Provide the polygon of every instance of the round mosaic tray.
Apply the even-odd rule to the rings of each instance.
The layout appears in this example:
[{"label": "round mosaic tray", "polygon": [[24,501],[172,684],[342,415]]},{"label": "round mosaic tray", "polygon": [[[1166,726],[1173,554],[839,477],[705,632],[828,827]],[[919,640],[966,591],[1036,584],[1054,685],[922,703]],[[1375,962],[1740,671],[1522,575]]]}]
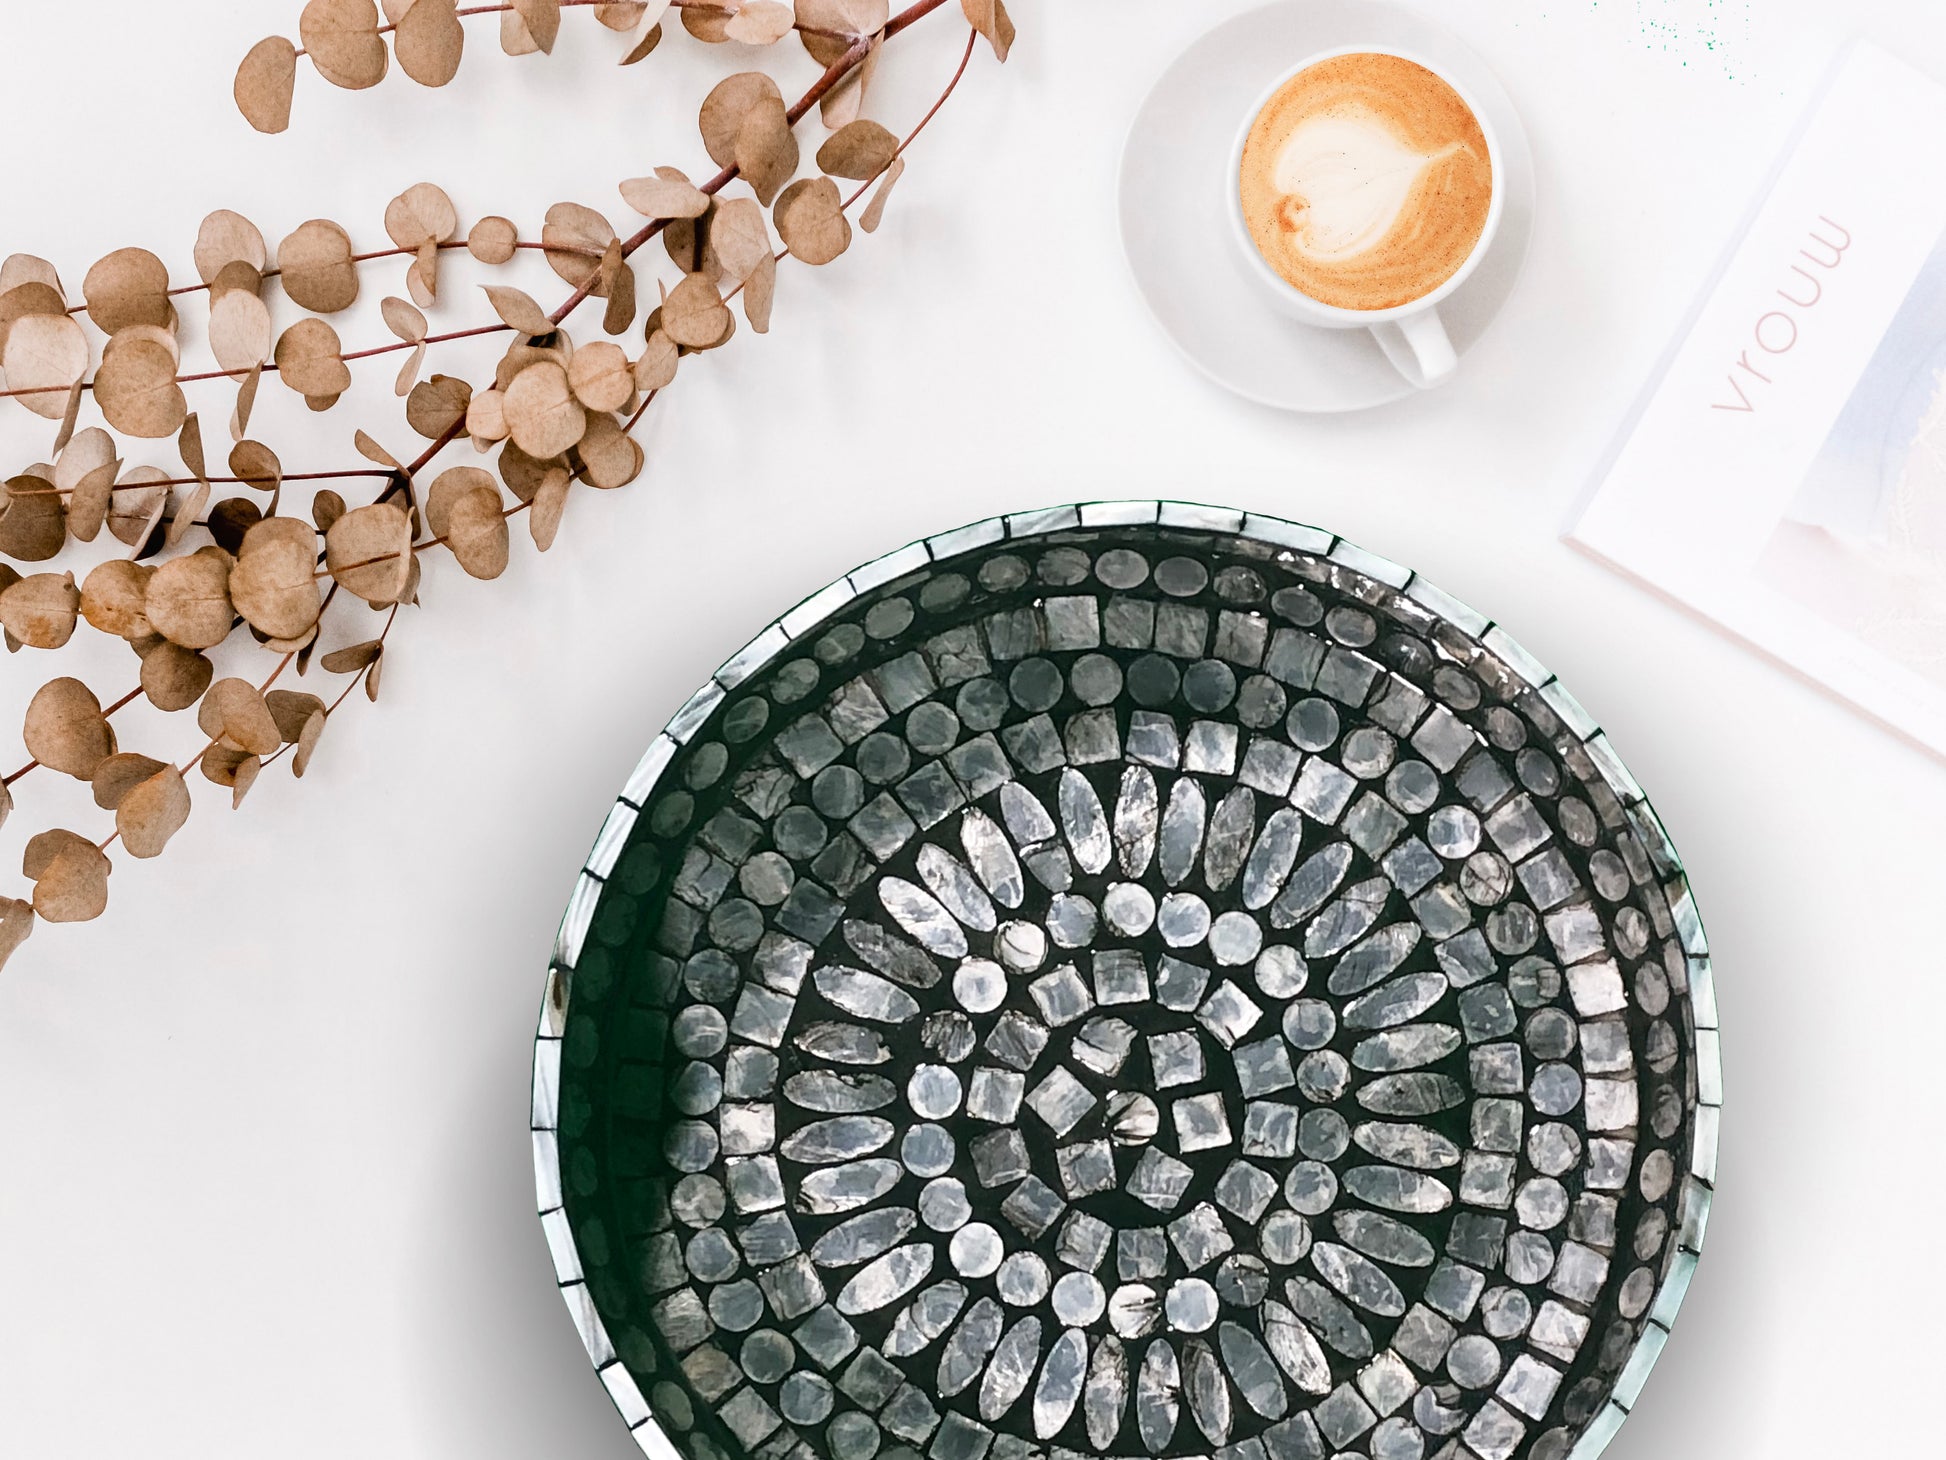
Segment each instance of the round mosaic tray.
[{"label": "round mosaic tray", "polygon": [[607,1390],[647,1451],[706,1460],[1028,1460],[1076,1455],[1254,1460],[1590,1460],[1633,1406],[1692,1275],[1711,1199],[1721,1087],[1708,949],[1677,856],[1642,792],[1575,698],[1495,625],[1406,571],[1312,527],[1184,503],[1098,503],[987,521],[894,551],[798,605],[731,659],[656,738],[606,822],[570,902],[547,981],[536,1053],[532,1120],[541,1216],[566,1300]]}]

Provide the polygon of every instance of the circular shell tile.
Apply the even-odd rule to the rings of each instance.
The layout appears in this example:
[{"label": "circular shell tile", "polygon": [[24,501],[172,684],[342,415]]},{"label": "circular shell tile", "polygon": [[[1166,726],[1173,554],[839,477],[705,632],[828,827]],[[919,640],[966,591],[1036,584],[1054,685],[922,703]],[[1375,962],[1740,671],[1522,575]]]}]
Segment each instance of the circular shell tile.
[{"label": "circular shell tile", "polygon": [[729,663],[658,738],[603,831],[564,923],[537,1042],[534,1130],[543,1219],[569,1305],[622,1415],[644,1435],[657,1424],[689,1460],[1021,1457],[1063,1449],[1130,1460],[1200,1456],[1248,1443],[1271,1455],[1590,1460],[1631,1405],[1693,1268],[1710,1199],[1720,1087],[1706,945],[1678,860],[1642,793],[1577,703],[1503,633],[1405,572],[1308,528],[1203,508],[1117,503],[981,524],[892,555],[793,611]]}]

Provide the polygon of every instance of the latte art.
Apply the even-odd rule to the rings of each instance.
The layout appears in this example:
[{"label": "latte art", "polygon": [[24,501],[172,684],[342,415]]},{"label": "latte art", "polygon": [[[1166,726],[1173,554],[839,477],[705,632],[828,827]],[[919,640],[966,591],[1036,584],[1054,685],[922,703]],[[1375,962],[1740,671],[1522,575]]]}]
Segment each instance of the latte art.
[{"label": "latte art", "polygon": [[1244,145],[1239,183],[1245,219],[1258,250],[1286,282],[1327,306],[1378,311],[1410,302],[1434,291],[1466,263],[1484,231],[1493,197],[1492,165],[1481,126],[1461,98],[1438,76],[1402,58],[1377,53],[1329,59],[1292,77],[1261,110]]}]

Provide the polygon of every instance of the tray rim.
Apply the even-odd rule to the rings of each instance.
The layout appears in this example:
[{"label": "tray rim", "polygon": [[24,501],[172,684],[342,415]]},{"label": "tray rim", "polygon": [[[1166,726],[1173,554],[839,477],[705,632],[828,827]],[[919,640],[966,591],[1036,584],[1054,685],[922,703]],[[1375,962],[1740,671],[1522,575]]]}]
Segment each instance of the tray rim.
[{"label": "tray rim", "polygon": [[654,1460],[683,1460],[620,1359],[593,1303],[564,1206],[557,1139],[560,1056],[575,966],[606,879],[662,772],[729,691],[856,598],[904,574],[995,543],[1093,527],[1154,526],[1227,534],[1324,557],[1397,589],[1492,650],[1534,687],[1581,739],[1611,790],[1657,829],[1674,873],[1664,882],[1686,955],[1698,1098],[1691,1116],[1691,1162],[1684,1176],[1678,1253],[1659,1287],[1640,1334],[1601,1410],[1583,1427],[1566,1460],[1598,1460],[1634,1407],[1664,1347],[1692,1280],[1704,1241],[1717,1173],[1722,1085],[1719,1026],[1709,945],[1682,860],[1652,804],[1600,727],[1561,682],[1497,623],[1408,569],[1324,529],[1271,515],[1175,499],[1119,499],[1081,502],[994,516],[918,539],[862,564],[790,607],[727,659],[655,735],[612,806],[576,879],[550,956],[533,1053],[530,1122],[538,1214],[564,1302],[593,1367],[641,1451]]}]

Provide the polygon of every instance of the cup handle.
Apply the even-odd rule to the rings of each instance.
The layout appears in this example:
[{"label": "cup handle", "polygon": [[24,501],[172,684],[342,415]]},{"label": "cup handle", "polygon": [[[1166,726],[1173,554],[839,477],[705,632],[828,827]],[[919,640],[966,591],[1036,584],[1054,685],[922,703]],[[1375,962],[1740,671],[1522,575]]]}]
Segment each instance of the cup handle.
[{"label": "cup handle", "polygon": [[1428,309],[1375,329],[1388,356],[1410,383],[1420,388],[1430,388],[1442,384],[1456,372],[1458,361],[1456,351],[1435,309]]}]

